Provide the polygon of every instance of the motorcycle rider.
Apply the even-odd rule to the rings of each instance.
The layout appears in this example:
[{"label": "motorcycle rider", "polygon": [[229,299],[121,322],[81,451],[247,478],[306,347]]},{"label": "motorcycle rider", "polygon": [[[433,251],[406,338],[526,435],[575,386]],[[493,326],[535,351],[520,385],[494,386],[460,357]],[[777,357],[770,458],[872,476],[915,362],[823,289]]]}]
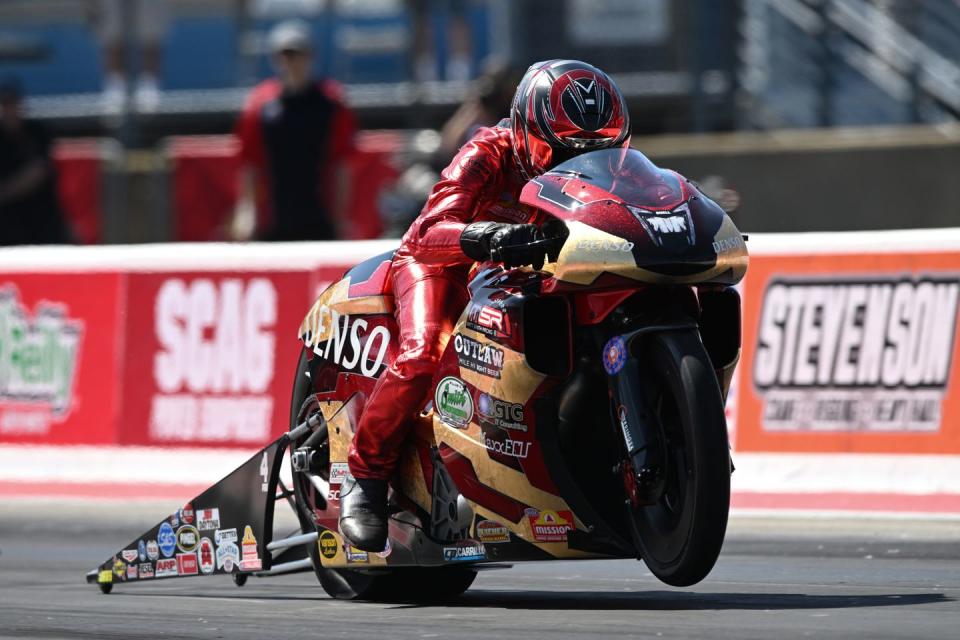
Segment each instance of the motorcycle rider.
[{"label": "motorcycle rider", "polygon": [[413,415],[423,406],[437,364],[450,337],[454,322],[468,301],[467,273],[474,261],[495,260],[507,266],[542,265],[545,251],[523,245],[538,238],[543,215],[517,201],[524,183],[577,154],[598,149],[630,146],[629,116],[622,94],[605,72],[577,60],[549,60],[530,65],[517,88],[509,117],[493,127],[480,129],[458,152],[432,191],[422,211],[405,234],[392,262],[392,280],[399,334],[399,356],[379,378],[360,418],[348,456],[349,473],[341,488],[340,531],[353,546],[366,551],[383,551],[387,537],[387,482],[393,474]]}]

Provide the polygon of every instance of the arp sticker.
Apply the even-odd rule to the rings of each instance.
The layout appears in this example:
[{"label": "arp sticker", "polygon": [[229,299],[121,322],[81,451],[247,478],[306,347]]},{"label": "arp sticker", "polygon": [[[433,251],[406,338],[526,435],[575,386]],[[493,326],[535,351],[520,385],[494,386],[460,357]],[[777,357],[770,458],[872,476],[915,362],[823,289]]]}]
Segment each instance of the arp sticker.
[{"label": "arp sticker", "polygon": [[510,541],[510,534],[508,529],[502,523],[488,520],[480,520],[476,526],[476,536],[482,543],[487,544],[505,543]]},{"label": "arp sticker", "polygon": [[178,529],[176,534],[177,546],[183,553],[191,553],[195,551],[199,542],[200,537],[196,527],[189,525],[184,525]]},{"label": "arp sticker", "polygon": [[173,556],[176,548],[177,538],[172,526],[168,522],[163,522],[159,528],[157,541],[160,551],[166,559]]},{"label": "arp sticker", "polygon": [[461,379],[448,376],[441,380],[436,389],[434,401],[434,406],[442,421],[458,428],[465,428],[470,422],[473,416],[473,403],[470,392],[466,385]]},{"label": "arp sticker", "polygon": [[623,369],[627,356],[627,351],[626,346],[621,336],[615,336],[608,341],[604,348],[602,358],[604,368],[609,375],[614,375]]},{"label": "arp sticker", "polygon": [[185,576],[188,575],[198,575],[198,561],[196,553],[184,553],[182,554],[177,554],[176,558],[179,575]]},{"label": "arp sticker", "polygon": [[155,575],[158,578],[171,577],[175,577],[179,575],[178,570],[178,564],[176,558],[163,558],[157,560]]},{"label": "arp sticker", "polygon": [[218,508],[211,508],[209,509],[202,509],[197,512],[197,529],[201,531],[215,530],[220,528],[220,514]]},{"label": "arp sticker", "polygon": [[215,556],[214,545],[210,538],[202,537],[199,544],[197,552],[199,563],[199,568],[203,574],[208,575],[214,572],[215,568]]},{"label": "arp sticker", "polygon": [[539,542],[562,542],[567,540],[567,532],[575,529],[572,511],[566,510],[555,511],[550,510],[542,510],[537,515],[527,515],[534,539]]},{"label": "arp sticker", "polygon": [[339,546],[339,542],[336,536],[329,530],[325,530],[319,535],[318,542],[318,548],[319,552],[324,558],[331,559],[335,558],[337,554]]}]

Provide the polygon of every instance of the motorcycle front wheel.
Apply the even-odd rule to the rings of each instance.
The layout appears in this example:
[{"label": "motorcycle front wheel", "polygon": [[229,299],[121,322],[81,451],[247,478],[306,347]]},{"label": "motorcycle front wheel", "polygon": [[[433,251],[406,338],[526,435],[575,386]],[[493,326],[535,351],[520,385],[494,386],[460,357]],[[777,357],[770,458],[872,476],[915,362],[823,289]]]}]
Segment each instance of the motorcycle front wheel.
[{"label": "motorcycle front wheel", "polygon": [[660,430],[663,445],[666,486],[660,498],[653,505],[630,507],[631,521],[643,560],[656,577],[671,586],[691,586],[706,577],[716,562],[725,537],[730,501],[730,459],[724,407],[718,382],[711,363],[697,332],[693,330],[676,330],[651,334],[644,341],[642,348],[649,365],[645,373],[641,390]]}]

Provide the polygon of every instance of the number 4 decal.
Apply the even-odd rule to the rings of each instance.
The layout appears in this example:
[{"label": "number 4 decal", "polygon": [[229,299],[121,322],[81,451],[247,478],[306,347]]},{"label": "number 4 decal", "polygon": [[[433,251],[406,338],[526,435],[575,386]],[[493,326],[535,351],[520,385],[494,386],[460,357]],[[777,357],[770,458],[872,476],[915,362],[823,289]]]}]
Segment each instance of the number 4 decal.
[{"label": "number 4 decal", "polygon": [[263,481],[261,487],[261,491],[265,493],[268,491],[268,476],[269,472],[268,459],[268,454],[264,450],[260,465],[259,471]]}]

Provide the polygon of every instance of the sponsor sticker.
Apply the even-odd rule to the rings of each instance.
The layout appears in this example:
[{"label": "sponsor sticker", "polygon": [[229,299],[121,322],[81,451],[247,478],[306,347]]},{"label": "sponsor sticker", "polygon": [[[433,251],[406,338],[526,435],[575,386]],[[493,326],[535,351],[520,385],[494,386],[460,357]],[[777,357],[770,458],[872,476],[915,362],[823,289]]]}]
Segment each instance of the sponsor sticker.
[{"label": "sponsor sticker", "polygon": [[469,391],[465,383],[461,379],[449,376],[442,379],[438,385],[435,392],[434,405],[442,421],[458,428],[465,428],[470,422],[473,416],[473,402]]},{"label": "sponsor sticker", "polygon": [[201,531],[215,530],[220,528],[220,516],[218,508],[211,508],[209,509],[202,509],[197,512],[197,529]]},{"label": "sponsor sticker", "polygon": [[762,428],[769,432],[938,432],[941,427],[945,395],[950,377],[960,297],[960,277],[953,275],[941,277],[809,280],[775,279],[764,290],[752,370],[754,387],[762,402]]},{"label": "sponsor sticker", "polygon": [[504,354],[501,348],[481,342],[458,332],[453,339],[454,348],[458,356],[459,365],[463,368],[479,373],[486,376],[498,379],[500,378],[504,360]]},{"label": "sponsor sticker", "polygon": [[376,553],[377,557],[385,559],[392,553],[392,547],[389,537],[387,539],[384,550]]},{"label": "sponsor sticker", "polygon": [[[348,371],[358,370],[363,376],[374,377],[380,373],[391,339],[390,332],[385,326],[379,325],[370,329],[366,319],[342,315],[325,305],[311,311],[301,331],[306,346],[312,348],[316,354]],[[328,338],[320,343],[323,336]]]},{"label": "sponsor sticker", "polygon": [[485,435],[484,440],[486,449],[491,452],[521,459],[527,458],[532,443],[508,438],[492,438],[488,435]]},{"label": "sponsor sticker", "polygon": [[185,524],[189,525],[193,523],[194,519],[194,511],[193,507],[191,503],[187,503],[180,511],[179,514],[180,520]]},{"label": "sponsor sticker", "polygon": [[157,560],[155,575],[157,578],[170,577],[175,577],[179,575],[178,570],[178,564],[176,558],[162,558]]},{"label": "sponsor sticker", "polygon": [[511,329],[508,317],[505,311],[486,305],[471,305],[467,315],[466,326],[470,329],[491,337],[498,338],[505,338],[511,336]]},{"label": "sponsor sticker", "polygon": [[257,542],[251,526],[246,524],[241,544],[241,552],[240,569],[244,571],[257,571],[262,569],[262,561],[259,557]]},{"label": "sponsor sticker", "polygon": [[115,558],[113,565],[113,570],[114,576],[122,580],[126,580],[126,563],[121,559]]},{"label": "sponsor sticker", "polygon": [[139,579],[149,579],[154,577],[154,568],[152,563],[148,562],[144,562],[139,565]]},{"label": "sponsor sticker", "polygon": [[346,549],[346,558],[348,563],[368,563],[369,559],[367,552],[356,548],[347,544]]},{"label": "sponsor sticker", "polygon": [[477,402],[477,413],[482,423],[488,424],[502,429],[526,432],[529,428],[524,422],[524,414],[523,405],[518,403],[511,403],[495,397],[487,393],[483,392],[478,395]]},{"label": "sponsor sticker", "polygon": [[154,561],[158,558],[160,553],[159,546],[156,540],[149,540],[146,544],[146,551],[147,559]]},{"label": "sponsor sticker", "polygon": [[134,549],[126,549],[121,552],[121,556],[127,563],[134,562],[138,559],[138,550]]},{"label": "sponsor sticker", "polygon": [[202,537],[199,544],[197,552],[200,570],[204,574],[211,574],[215,569],[215,552],[213,543],[210,538]]},{"label": "sponsor sticker", "polygon": [[164,521],[160,526],[158,533],[158,545],[160,550],[164,557],[169,558],[174,554],[177,541],[177,537],[171,525]]},{"label": "sponsor sticker", "polygon": [[222,569],[227,572],[232,572],[235,566],[239,565],[240,552],[235,542],[231,541],[226,541],[216,547],[216,556],[217,568]]},{"label": "sponsor sticker", "polygon": [[143,562],[147,560],[146,544],[142,539],[138,541],[138,556],[140,561]]},{"label": "sponsor sticker", "polygon": [[541,542],[556,542],[567,541],[567,532],[575,529],[572,511],[566,510],[556,511],[544,510],[536,514],[531,514],[527,516],[530,523],[532,533],[535,540]]},{"label": "sponsor sticker", "polygon": [[126,574],[127,580],[134,580],[138,579],[138,565],[134,564],[127,565]]},{"label": "sponsor sticker", "polygon": [[637,449],[631,433],[629,426],[628,416],[626,407],[620,404],[617,408],[617,420],[623,434],[625,442],[628,452],[632,453]]},{"label": "sponsor sticker", "polygon": [[103,584],[108,584],[113,582],[113,571],[110,569],[101,569],[98,574],[98,583]]},{"label": "sponsor sticker", "polygon": [[463,541],[454,546],[443,547],[443,559],[448,562],[456,562],[477,561],[486,559],[486,553],[483,544],[473,541]]},{"label": "sponsor sticker", "polygon": [[344,462],[334,462],[330,464],[329,483],[331,485],[335,485],[342,484],[344,480],[349,473],[348,463]]},{"label": "sponsor sticker", "polygon": [[219,545],[228,542],[237,542],[238,536],[236,528],[230,528],[226,529],[217,530],[214,535],[216,544]]},{"label": "sponsor sticker", "polygon": [[195,527],[191,525],[184,525],[177,530],[176,537],[176,544],[179,550],[185,553],[190,553],[196,550],[198,544],[200,539],[199,533]]},{"label": "sponsor sticker", "polygon": [[172,527],[178,527],[180,523],[179,510],[170,515],[169,522]]},{"label": "sponsor sticker", "polygon": [[339,543],[335,535],[330,530],[324,530],[320,535],[318,539],[318,550],[323,557],[329,559],[333,559],[337,554]]},{"label": "sponsor sticker", "polygon": [[485,520],[480,520],[476,526],[476,534],[478,539],[485,544],[493,544],[509,542],[510,538],[509,530],[500,522]]},{"label": "sponsor sticker", "polygon": [[192,575],[198,575],[198,561],[196,553],[183,553],[176,555],[177,568],[179,575],[183,576]]},{"label": "sponsor sticker", "polygon": [[621,336],[615,336],[608,341],[604,347],[602,359],[604,368],[609,375],[614,375],[622,370],[626,361],[627,353],[626,346]]}]

